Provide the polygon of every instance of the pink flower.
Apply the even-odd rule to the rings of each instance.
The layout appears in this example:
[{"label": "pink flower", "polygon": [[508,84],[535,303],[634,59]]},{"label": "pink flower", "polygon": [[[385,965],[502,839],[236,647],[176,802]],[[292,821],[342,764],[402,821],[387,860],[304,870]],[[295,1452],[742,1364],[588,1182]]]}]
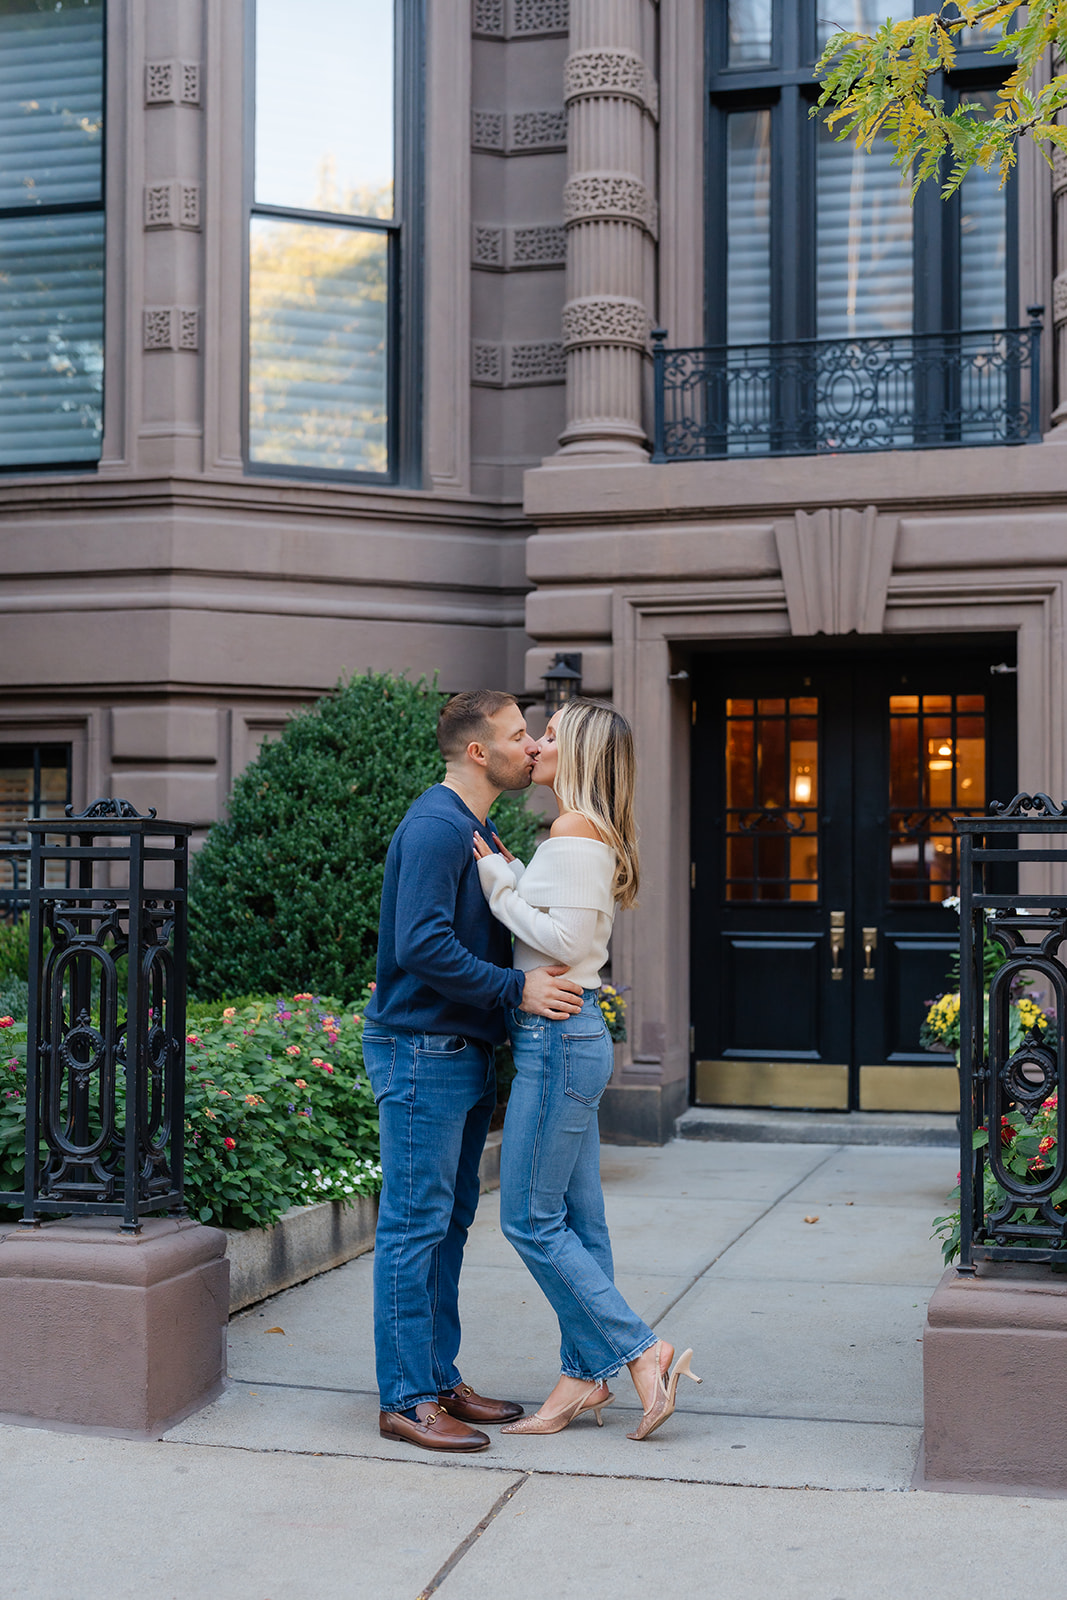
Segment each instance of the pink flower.
[{"label": "pink flower", "polygon": [[225,1021],[231,1020],[236,1014],[236,1008],[231,1006],[224,1009],[222,1014]]},{"label": "pink flower", "polygon": [[306,1001],[315,998],[309,993],[299,993],[292,997],[294,1001]]},{"label": "pink flower", "polygon": [[354,1013],[352,1019],[355,1024],[360,1024],[362,1020],[360,1015],[358,1013]]},{"label": "pink flower", "polygon": [[292,1020],[292,1012],[288,1011],[280,1011],[278,1014],[279,1020]]},{"label": "pink flower", "polygon": [[323,1062],[323,1058],[318,1057],[314,1057],[310,1059],[312,1065],[321,1067],[324,1063]]},{"label": "pink flower", "polygon": [[1055,1142],[1053,1136],[1047,1136],[1040,1141],[1039,1147],[1039,1151],[1042,1155],[1052,1148]]},{"label": "pink flower", "polygon": [[229,1150],[234,1150],[236,1147],[236,1141],[231,1137],[226,1137],[223,1141],[224,1147]]},{"label": "pink flower", "polygon": [[195,1045],[199,1043],[198,1037],[195,1033],[186,1035],[186,1043]]},{"label": "pink flower", "polygon": [[375,991],[377,986],[376,982],[372,981],[369,986],[370,991],[373,992]]},{"label": "pink flower", "polygon": [[332,1075],[334,1072],[334,1067],[328,1063],[322,1063],[322,1070],[326,1073]]},{"label": "pink flower", "polygon": [[298,1056],[302,1053],[300,1047],[296,1045],[291,1045],[286,1048],[286,1054],[290,1056]]},{"label": "pink flower", "polygon": [[302,1080],[295,1080],[295,1086],[302,1089],[307,1087],[306,1081],[301,1079]]},{"label": "pink flower", "polygon": [[338,1032],[329,1029],[327,1036],[331,1045],[334,1045],[338,1042],[339,1036]]},{"label": "pink flower", "polygon": [[8,1015],[0,1017],[0,1028],[7,1028],[13,1026],[15,1022],[14,1016]]}]

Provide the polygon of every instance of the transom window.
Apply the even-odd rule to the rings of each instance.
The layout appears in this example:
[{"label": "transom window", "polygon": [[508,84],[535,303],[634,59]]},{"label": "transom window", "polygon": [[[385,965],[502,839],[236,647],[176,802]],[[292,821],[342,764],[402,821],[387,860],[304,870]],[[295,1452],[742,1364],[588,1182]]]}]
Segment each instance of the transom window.
[{"label": "transom window", "polygon": [[0,469],[17,470],[93,465],[99,460],[102,425],[104,274],[103,110],[104,0],[4,0],[0,7]]},{"label": "transom window", "polygon": [[[886,143],[867,153],[836,139],[821,117],[808,116],[819,92],[811,70],[835,24],[870,31],[892,14],[895,21],[912,14],[912,5],[888,0],[849,0],[829,8],[812,0],[709,0],[709,101],[708,342],[713,345],[808,339],[861,338],[962,329],[999,329],[1019,322],[1015,256],[1015,185],[1000,189],[997,172],[972,171],[954,198],[943,202],[934,182],[922,186],[913,207]],[[1010,66],[983,54],[993,35],[969,29],[952,74],[930,86],[950,107],[964,100],[991,107]]]},{"label": "transom window", "polygon": [[255,0],[254,151],[249,246],[248,461],[253,468],[393,480],[415,471],[417,382],[413,382],[414,341],[410,324],[416,302],[417,246],[413,238],[418,143],[405,112],[415,110],[405,87],[418,47],[417,0]]}]

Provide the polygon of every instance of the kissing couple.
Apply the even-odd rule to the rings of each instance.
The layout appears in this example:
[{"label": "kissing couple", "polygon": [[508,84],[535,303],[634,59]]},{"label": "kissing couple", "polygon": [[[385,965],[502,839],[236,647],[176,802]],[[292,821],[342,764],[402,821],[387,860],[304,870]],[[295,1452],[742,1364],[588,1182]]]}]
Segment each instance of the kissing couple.
[{"label": "kissing couple", "polygon": [[[639,875],[634,816],[635,761],[631,728],[619,711],[590,701],[572,700],[552,717],[543,739],[534,742],[513,696],[488,690],[455,694],[441,709],[437,735],[446,775],[412,804],[389,845],[382,894],[376,989],[364,1016],[363,1061],[379,1109],[383,1181],[374,1253],[374,1334],[382,1437],[438,1451],[477,1451],[490,1445],[484,1426],[503,1422],[505,1433],[554,1434],[589,1410],[597,1417],[614,1400],[607,1380],[627,1366],[643,1412],[631,1439],[645,1440],[673,1413],[680,1374],[692,1375],[688,1349],[671,1369],[674,1352],[630,1307],[616,1287],[599,1171],[598,1104],[613,1072],[613,1048],[596,998],[616,910],[635,904]],[[460,1375],[458,1289],[463,1250],[479,1197],[479,1163],[496,1101],[495,1049],[507,1032],[515,1065],[501,1148],[500,1225],[557,1313],[561,1337],[561,1377],[537,1412],[478,1394]],[[526,868],[503,846],[487,814],[501,792],[525,789],[531,781],[553,791],[560,814]]]}]

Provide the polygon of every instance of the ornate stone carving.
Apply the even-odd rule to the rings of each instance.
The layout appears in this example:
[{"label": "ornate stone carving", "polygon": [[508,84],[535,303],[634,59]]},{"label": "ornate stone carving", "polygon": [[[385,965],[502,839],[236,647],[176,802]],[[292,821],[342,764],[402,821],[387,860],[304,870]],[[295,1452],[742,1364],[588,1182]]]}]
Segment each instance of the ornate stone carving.
[{"label": "ornate stone carving", "polygon": [[503,151],[505,147],[505,115],[500,111],[472,110],[472,144],[473,148],[494,151]]},{"label": "ornate stone carving", "polygon": [[167,307],[146,307],[143,316],[143,346],[146,351],[197,351],[199,347],[199,312],[197,308],[171,306]]},{"label": "ornate stone carving", "polygon": [[644,351],[647,344],[649,329],[649,317],[644,305],[638,300],[620,296],[592,297],[570,301],[564,306],[562,315],[563,343],[566,349],[592,345],[613,345],[635,347]]},{"label": "ornate stone carving", "polygon": [[563,345],[559,340],[510,344],[507,348],[506,375],[506,385],[513,386],[558,384],[565,381],[565,359]]},{"label": "ornate stone carving", "polygon": [[145,97],[146,105],[173,103],[175,96],[175,63],[172,61],[146,62],[145,73]]},{"label": "ornate stone carving", "polygon": [[195,62],[169,60],[148,62],[145,68],[145,105],[176,104],[195,106],[200,105],[200,64]]},{"label": "ornate stone carving", "polygon": [[564,99],[568,103],[581,98],[606,95],[631,99],[644,107],[655,117],[658,113],[658,93],[655,81],[645,62],[636,52],[626,49],[605,49],[579,50],[568,57],[564,69]]},{"label": "ornate stone carving", "polygon": [[562,224],[525,225],[505,227],[500,225],[476,224],[472,231],[472,264],[483,269],[502,271],[553,269],[564,266],[566,259],[566,234]]},{"label": "ornate stone carving", "polygon": [[170,183],[146,185],[144,189],[144,228],[149,229],[170,228],[174,226],[174,185]]},{"label": "ornate stone carving", "polygon": [[566,225],[593,220],[625,220],[637,223],[655,239],[658,228],[658,209],[654,198],[638,179],[620,173],[586,173],[568,180],[563,191],[563,209]]},{"label": "ornate stone carving", "polygon": [[199,311],[194,308],[177,308],[178,333],[177,348],[183,351],[197,351],[199,347]]},{"label": "ornate stone carving", "polygon": [[471,382],[478,385],[499,387],[503,385],[504,366],[502,345],[494,342],[472,340]]},{"label": "ornate stone carving", "polygon": [[505,0],[473,0],[472,17],[472,32],[477,35],[501,38],[505,36]]},{"label": "ornate stone carving", "polygon": [[1059,325],[1067,321],[1067,272],[1058,274],[1054,279],[1052,287],[1053,317],[1054,324]]},{"label": "ornate stone carving", "polygon": [[503,227],[475,225],[473,229],[472,250],[472,262],[475,266],[503,270],[505,263],[505,231]]},{"label": "ornate stone carving", "polygon": [[509,152],[532,151],[565,150],[567,145],[567,113],[565,109],[547,109],[513,113],[510,120]]},{"label": "ornate stone carving", "polygon": [[200,228],[200,185],[195,183],[180,183],[178,187],[179,191],[179,208],[178,215],[179,227],[196,231]]},{"label": "ornate stone carving", "polygon": [[557,267],[566,264],[566,232],[563,225],[550,224],[546,225],[516,226],[510,230],[508,265],[513,268]]},{"label": "ornate stone carving", "polygon": [[146,185],[144,191],[144,225],[146,230],[168,229],[178,227],[195,230],[200,228],[200,193],[198,184],[185,184],[172,180],[166,183]]},{"label": "ornate stone carving", "polygon": [[540,34],[567,34],[569,27],[569,0],[511,0],[511,32],[513,36],[522,37]]}]

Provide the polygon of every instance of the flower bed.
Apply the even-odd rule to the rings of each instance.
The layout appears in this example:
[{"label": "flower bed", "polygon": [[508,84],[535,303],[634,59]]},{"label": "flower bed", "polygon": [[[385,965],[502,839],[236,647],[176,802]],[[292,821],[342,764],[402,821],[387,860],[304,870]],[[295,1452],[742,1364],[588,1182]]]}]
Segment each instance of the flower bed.
[{"label": "flower bed", "polygon": [[[348,1202],[381,1189],[377,1111],[362,1065],[362,1012],[302,993],[289,999],[259,999],[228,1007],[191,1006],[187,1039],[185,1200],[190,1215],[200,1221],[236,1229],[269,1226],[294,1206],[330,1199]],[[0,1190],[22,1187],[25,1126],[25,1023],[0,1017],[0,1054],[5,1080],[0,1107]]]}]

